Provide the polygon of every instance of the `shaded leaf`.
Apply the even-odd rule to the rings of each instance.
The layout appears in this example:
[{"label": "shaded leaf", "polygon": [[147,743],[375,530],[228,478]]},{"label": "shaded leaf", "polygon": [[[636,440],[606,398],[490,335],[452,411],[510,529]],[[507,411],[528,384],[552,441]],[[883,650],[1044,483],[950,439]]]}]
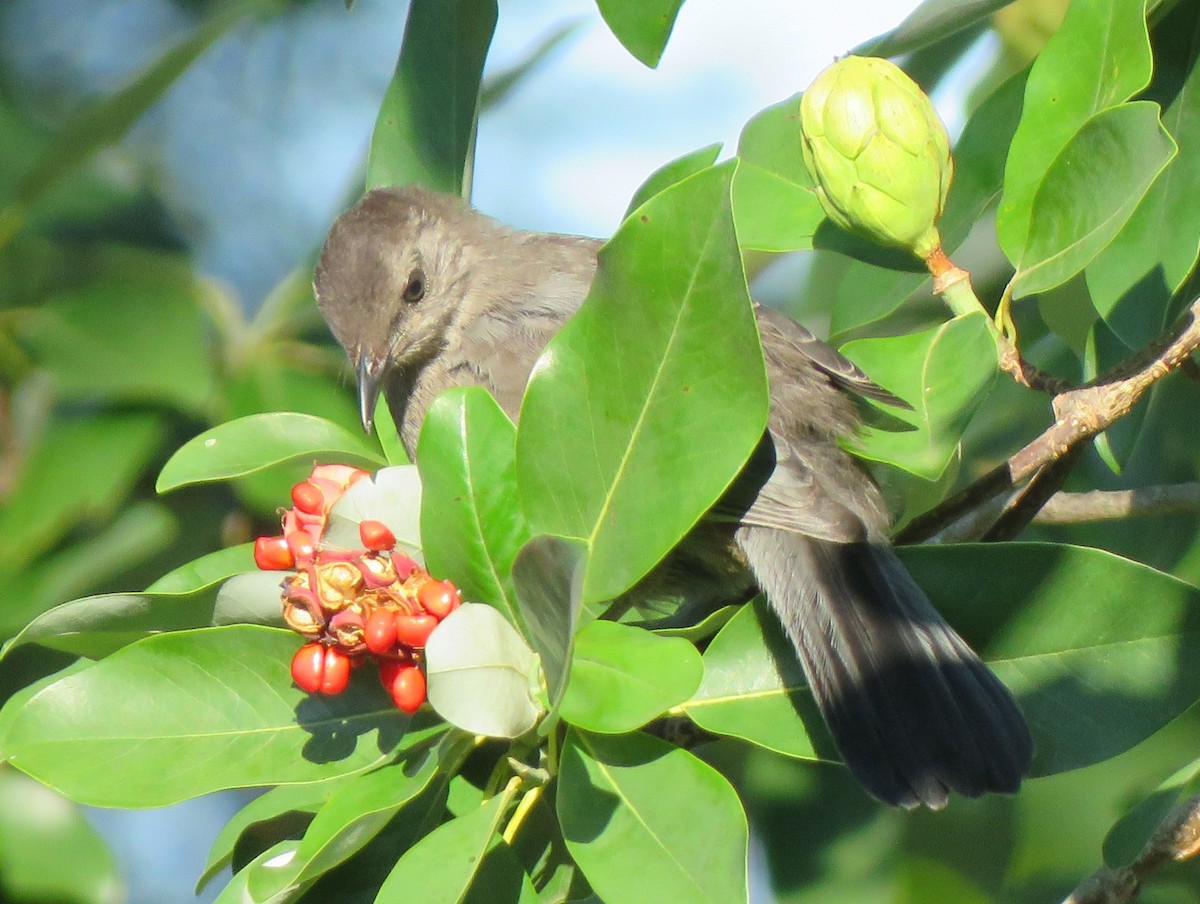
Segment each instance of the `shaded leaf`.
[{"label": "shaded leaf", "polygon": [[[586,303],[551,342],[535,369],[524,398],[517,444],[517,469],[522,498],[533,532],[583,538],[591,546],[583,591],[585,603],[617,597],[649,571],[678,541],[729,485],[760,437],[766,421],[766,377],[733,228],[729,195],[734,166],[725,164],[690,177],[656,196],[622,227],[600,253],[600,267]],[[662,475],[671,474],[671,492],[662,492]]]},{"label": "shaded leaf", "polygon": [[599,897],[609,904],[639,904],[648,900],[722,903],[747,901],[747,821],[735,791],[718,772],[689,753],[655,738],[640,734],[615,737],[588,734],[572,728],[567,735],[562,754],[557,807],[566,845]]},{"label": "shaded leaf", "polygon": [[356,676],[347,692],[337,697],[310,696],[291,685],[289,666],[299,642],[292,632],[254,626],[233,626],[151,636],[40,690],[13,717],[6,732],[4,754],[9,763],[74,800],[96,806],[123,807],[162,806],[220,789],[323,780],[380,766],[401,741],[409,722],[368,676]]},{"label": "shaded leaf", "polygon": [[375,124],[367,169],[367,189],[412,183],[458,195],[468,195],[478,101],[483,67],[497,19],[496,0],[447,0],[443,2],[415,2],[410,4],[400,55]]},{"label": "shaded leaf", "polygon": [[801,759],[840,760],[806,684],[800,664],[777,619],[764,598],[759,597],[739,611],[714,638],[703,655],[704,673],[701,685],[682,709],[698,726],[715,733],[737,737],[773,751]]},{"label": "shaded leaf", "polygon": [[614,35],[633,56],[645,65],[652,68],[657,66],[670,35],[683,0],[596,0],[600,13]]},{"label": "shaded leaf", "polygon": [[427,566],[433,574],[452,578],[467,600],[492,604],[514,622],[517,604],[512,579],[513,559],[530,534],[521,510],[516,480],[515,457],[516,428],[490,395],[480,387],[454,389],[439,396],[431,406],[422,427],[417,451],[422,485],[421,533]]},{"label": "shaded leaf", "polygon": [[1149,84],[1152,68],[1151,50],[1145,20],[1145,0],[1079,0],[1071,3],[1063,23],[1036,59],[1028,79],[1021,119],[1008,152],[1003,195],[997,214],[996,230],[1002,248],[1013,263],[1026,260],[1026,245],[1039,187],[1055,160],[1092,115],[1125,101]]},{"label": "shaded leaf", "polygon": [[430,636],[425,649],[429,702],[438,713],[450,723],[468,732],[494,737],[512,738],[523,734],[534,726],[541,711],[530,693],[537,681],[534,654],[509,622],[495,609],[484,604],[464,603],[441,622]]},{"label": "shaded leaf", "polygon": [[506,790],[473,811],[443,824],[423,838],[402,856],[380,889],[376,901],[380,904],[406,904],[413,901],[457,902],[462,900],[480,867],[485,853],[498,830],[514,791]]},{"label": "shaded leaf", "polygon": [[1078,273],[1120,232],[1161,172],[1177,153],[1176,145],[1159,120],[1159,105],[1143,100],[1109,108],[1089,119],[1052,163],[1036,192],[1028,234],[1013,283],[1012,298],[1020,298],[1059,286]]},{"label": "shaded leaf", "polygon": [[582,616],[595,618],[595,613],[588,613],[581,609],[582,580],[587,561],[587,546],[580,541],[542,535],[531,539],[517,555],[513,570],[521,621],[527,639],[539,656],[546,682],[551,712],[556,709],[567,686],[574,639]]},{"label": "shaded leaf", "polygon": [[1123,815],[1112,827],[1104,838],[1103,853],[1105,864],[1114,869],[1129,865],[1138,857],[1143,848],[1171,812],[1200,793],[1200,761],[1194,761],[1176,772],[1164,781],[1149,795]]},{"label": "shaded leaf", "polygon": [[[1149,409],[1150,397],[1155,390],[1151,386],[1151,392],[1137,403],[1132,410],[1115,422],[1105,431],[1094,438],[1093,443],[1101,458],[1114,474],[1121,474],[1134,451]],[[1089,331],[1084,356],[1084,380],[1089,382],[1130,356],[1136,351],[1130,348],[1116,335],[1111,331],[1103,320],[1096,320]]]},{"label": "shaded leaf", "polygon": [[1193,666],[1200,651],[1200,590],[1162,572],[1098,549],[1042,543],[1004,543],[902,548],[900,556],[937,607],[974,648],[981,652],[1018,700],[1034,735],[1034,775],[1047,775],[1089,765],[1119,754],[1153,734],[1200,699],[1200,675]]},{"label": "shaded leaf", "polygon": [[870,460],[886,462],[928,480],[936,480],[950,463],[971,417],[991,389],[998,368],[997,348],[985,313],[975,312],[957,317],[929,331],[901,336],[859,340],[847,344],[842,350],[877,383],[913,405],[912,411],[888,407],[888,414],[913,428],[906,431],[892,431],[865,425],[853,452]]},{"label": "shaded leaf", "polygon": [[287,412],[277,412],[243,417],[217,426],[188,441],[168,461],[157,479],[156,490],[161,493],[192,483],[227,479],[253,473],[282,462],[298,459],[336,459],[338,463],[378,466],[384,462],[378,450],[336,424],[314,416]]}]

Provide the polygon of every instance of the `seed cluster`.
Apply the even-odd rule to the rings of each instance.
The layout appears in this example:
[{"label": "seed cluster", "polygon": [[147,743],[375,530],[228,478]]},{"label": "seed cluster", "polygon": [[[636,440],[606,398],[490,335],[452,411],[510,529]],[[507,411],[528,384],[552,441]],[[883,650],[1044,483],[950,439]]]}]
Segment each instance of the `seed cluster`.
[{"label": "seed cluster", "polygon": [[398,708],[411,714],[426,700],[426,681],[422,670],[424,645],[437,624],[461,604],[461,594],[451,582],[436,580],[410,558],[397,550],[395,534],[381,521],[363,520],[358,527],[362,548],[345,550],[322,547],[321,540],[332,506],[348,488],[368,473],[342,465],[320,465],[291,491],[293,507],[282,514],[282,536],[257,538],[254,550],[255,563],[263,570],[294,570],[282,583],[283,618],[290,628],[310,640],[294,656],[290,670],[297,685],[310,693],[339,694],[347,687],[351,671],[373,657],[378,663],[380,680]]}]

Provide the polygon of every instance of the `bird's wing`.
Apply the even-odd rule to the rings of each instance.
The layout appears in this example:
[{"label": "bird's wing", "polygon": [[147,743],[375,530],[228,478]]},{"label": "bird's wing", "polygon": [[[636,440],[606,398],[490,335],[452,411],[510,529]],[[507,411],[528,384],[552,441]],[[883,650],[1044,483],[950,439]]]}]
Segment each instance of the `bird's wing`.
[{"label": "bird's wing", "polygon": [[819,339],[809,330],[784,314],[756,303],[754,308],[762,342],[769,353],[779,358],[786,370],[795,370],[807,364],[814,366],[841,387],[857,395],[895,407],[911,410],[911,405],[878,385],[850,360]]}]

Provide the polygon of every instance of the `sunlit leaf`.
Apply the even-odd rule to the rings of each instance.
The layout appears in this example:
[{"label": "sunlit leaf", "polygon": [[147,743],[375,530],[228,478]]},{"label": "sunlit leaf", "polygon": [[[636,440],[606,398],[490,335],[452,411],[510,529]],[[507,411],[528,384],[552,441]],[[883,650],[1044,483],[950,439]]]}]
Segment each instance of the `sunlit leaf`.
[{"label": "sunlit leaf", "polygon": [[600,13],[613,33],[621,43],[634,57],[647,66],[652,68],[657,66],[670,35],[683,0],[596,0]]}]

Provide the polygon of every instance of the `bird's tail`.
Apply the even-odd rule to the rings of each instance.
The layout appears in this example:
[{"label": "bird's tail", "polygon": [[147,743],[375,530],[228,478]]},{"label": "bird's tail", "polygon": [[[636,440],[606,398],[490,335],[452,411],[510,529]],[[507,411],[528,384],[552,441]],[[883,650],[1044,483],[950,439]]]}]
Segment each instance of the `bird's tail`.
[{"label": "bird's tail", "polygon": [[1015,792],[1030,766],[1033,744],[1025,721],[1012,695],[938,613],[889,547],[865,543],[834,543],[779,529],[743,526],[738,533],[739,545],[796,649],[817,704],[850,771],[872,794],[891,805],[943,807],[952,791],[972,798],[987,792]]}]

